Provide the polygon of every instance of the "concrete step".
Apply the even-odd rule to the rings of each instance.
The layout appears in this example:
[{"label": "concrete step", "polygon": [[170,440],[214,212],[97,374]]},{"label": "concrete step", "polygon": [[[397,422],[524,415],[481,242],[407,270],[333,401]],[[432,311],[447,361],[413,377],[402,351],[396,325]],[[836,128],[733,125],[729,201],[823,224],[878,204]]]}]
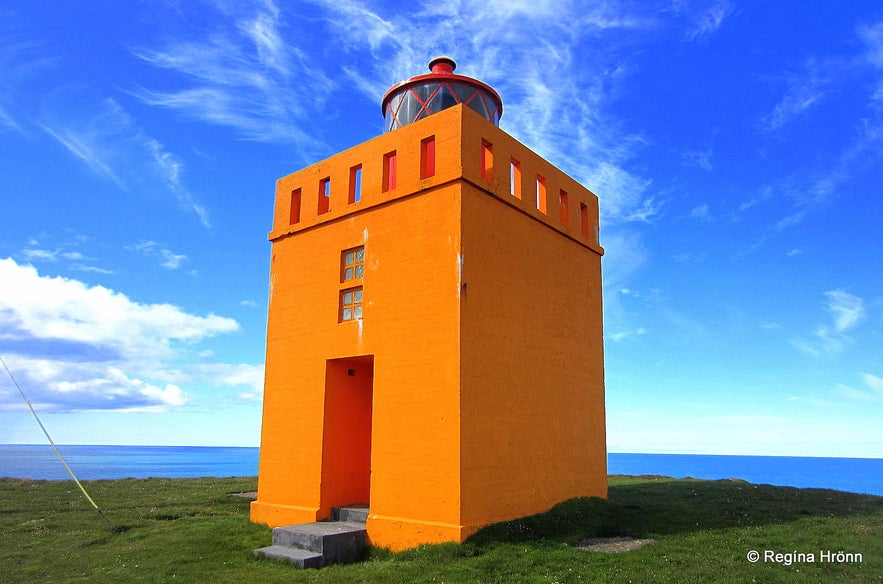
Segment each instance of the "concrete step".
[{"label": "concrete step", "polygon": [[364,524],[350,521],[337,521],[335,522],[320,522],[274,528],[272,532],[272,542],[273,546],[296,548],[321,554],[325,565],[336,563],[342,563],[353,562],[358,560],[366,544],[367,532]]},{"label": "concrete step", "polygon": [[289,547],[274,545],[253,550],[255,556],[291,562],[302,568],[320,568],[324,566],[324,560],[322,555],[312,551]]},{"label": "concrete step", "polygon": [[333,508],[331,517],[333,521],[340,521],[355,522],[363,524],[366,524],[369,513],[369,509],[368,505],[354,505],[350,506]]}]

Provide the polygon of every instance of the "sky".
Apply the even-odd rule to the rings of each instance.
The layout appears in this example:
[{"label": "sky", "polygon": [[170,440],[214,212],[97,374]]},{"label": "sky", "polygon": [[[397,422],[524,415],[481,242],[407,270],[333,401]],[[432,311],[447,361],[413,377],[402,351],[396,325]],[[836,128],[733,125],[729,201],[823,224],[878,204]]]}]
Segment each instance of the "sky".
[{"label": "sky", "polygon": [[[445,54],[458,61],[457,73],[478,78],[499,91],[505,105],[500,127],[591,189],[600,198],[603,259],[608,451],[624,452],[883,457],[883,99],[883,3],[872,1],[840,3],[702,0],[568,2],[500,0],[434,2],[218,0],[56,3],[6,0],[0,14],[0,353],[58,444],[259,446],[271,226],[275,180],[382,133],[381,96],[394,83],[425,72],[430,58]],[[0,444],[46,442],[8,376],[0,370]]]}]

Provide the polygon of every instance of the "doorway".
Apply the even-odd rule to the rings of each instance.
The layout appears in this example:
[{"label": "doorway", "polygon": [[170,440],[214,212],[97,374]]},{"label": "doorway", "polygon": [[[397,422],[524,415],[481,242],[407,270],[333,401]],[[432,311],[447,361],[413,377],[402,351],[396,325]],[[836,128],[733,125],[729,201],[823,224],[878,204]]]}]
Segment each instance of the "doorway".
[{"label": "doorway", "polygon": [[368,504],[370,500],[371,446],[373,387],[373,355],[328,360],[326,364],[321,491],[321,516],[328,518],[333,507]]}]

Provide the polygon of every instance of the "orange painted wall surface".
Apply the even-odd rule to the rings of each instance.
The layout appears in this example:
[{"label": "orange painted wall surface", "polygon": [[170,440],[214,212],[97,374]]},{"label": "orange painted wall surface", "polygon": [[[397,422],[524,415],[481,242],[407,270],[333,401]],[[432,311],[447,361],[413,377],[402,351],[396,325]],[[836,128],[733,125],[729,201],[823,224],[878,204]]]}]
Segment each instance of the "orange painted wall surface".
[{"label": "orange painted wall surface", "polygon": [[[392,135],[384,135],[278,181],[271,266],[271,286],[258,499],[252,506],[252,520],[276,526],[328,518],[331,506],[368,501],[336,500],[328,493],[347,490],[330,485],[336,478],[323,469],[323,444],[326,360],[365,355],[373,355],[373,409],[371,453],[370,534],[389,545],[418,538],[436,541],[459,539],[459,306],[458,301],[459,191],[451,181],[459,169],[457,128],[431,117],[421,128],[406,127]],[[338,323],[341,250],[365,246],[363,320]],[[420,140],[434,134],[437,142],[436,176],[419,179]],[[398,151],[397,188],[381,193],[381,160],[390,150]],[[362,202],[347,204],[350,168],[362,163]],[[318,183],[331,177],[330,212],[318,216]],[[290,226],[290,192],[301,188],[301,222]],[[330,469],[333,462],[325,456],[324,469]]]},{"label": "orange painted wall surface", "polygon": [[[364,488],[343,483],[361,481],[362,474],[330,471],[342,457],[364,462],[364,420],[353,413],[371,392],[369,540],[397,550],[428,542],[460,541],[487,523],[541,511],[566,498],[585,495],[607,496],[600,291],[600,248],[597,242],[597,197],[468,108],[457,106],[369,141],[279,180],[274,222],[263,425],[257,501],[252,504],[252,520],[276,526],[327,518],[332,506],[355,503]],[[338,323],[339,290],[351,284],[340,283],[340,251],[365,245],[363,320]],[[350,385],[356,379],[325,382],[330,360],[361,357],[363,366],[373,360],[373,387]],[[434,176],[420,179],[422,140],[434,135]],[[383,158],[395,149],[397,165],[396,187],[383,193]],[[509,195],[509,158],[517,158],[522,168],[522,199]],[[361,164],[362,201],[348,205],[350,169]],[[542,174],[547,196],[545,214],[539,212],[532,196],[536,174]],[[330,211],[321,214],[319,183],[331,178]],[[337,404],[355,416],[345,423],[327,417],[325,408]],[[292,191],[300,192],[300,221],[291,225]],[[482,140],[492,149],[494,168],[482,170]],[[344,438],[328,435],[349,426],[355,429]],[[567,206],[559,209],[558,192],[567,191]],[[580,205],[592,224],[580,226]]]},{"label": "orange painted wall surface", "polygon": [[[601,284],[601,250],[597,243],[597,197],[572,179],[496,127],[466,123],[463,142],[473,149],[464,153],[464,174],[475,182],[464,186],[462,194],[463,293],[461,299],[461,523],[474,529],[487,524],[544,511],[561,501],[578,496],[607,496]],[[491,184],[481,178],[481,140],[493,144],[494,172]],[[509,194],[509,161],[518,160],[522,181],[521,200]],[[589,239],[581,236],[578,213],[581,202],[590,206]],[[542,175],[546,197],[545,214],[538,208],[536,177]],[[566,225],[561,224],[560,191],[567,193]]]}]

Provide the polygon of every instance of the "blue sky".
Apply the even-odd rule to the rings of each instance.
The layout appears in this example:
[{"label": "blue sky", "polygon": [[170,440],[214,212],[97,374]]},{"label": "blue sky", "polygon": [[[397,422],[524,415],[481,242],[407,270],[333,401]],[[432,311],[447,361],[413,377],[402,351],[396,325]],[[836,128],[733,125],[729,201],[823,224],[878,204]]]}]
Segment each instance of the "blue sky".
[{"label": "blue sky", "polygon": [[[443,53],[457,60],[458,71],[494,86],[505,102],[501,127],[579,180],[600,197],[603,245],[608,434],[609,451],[883,457],[883,275],[883,6],[879,2],[789,3],[672,0],[667,2],[364,2],[178,1],[37,3],[12,0],[0,9],[0,351],[59,443],[118,444],[258,445],[274,180],[381,133],[380,99],[389,85],[425,71],[428,60]],[[0,379],[0,443],[44,441],[9,379]]]}]

